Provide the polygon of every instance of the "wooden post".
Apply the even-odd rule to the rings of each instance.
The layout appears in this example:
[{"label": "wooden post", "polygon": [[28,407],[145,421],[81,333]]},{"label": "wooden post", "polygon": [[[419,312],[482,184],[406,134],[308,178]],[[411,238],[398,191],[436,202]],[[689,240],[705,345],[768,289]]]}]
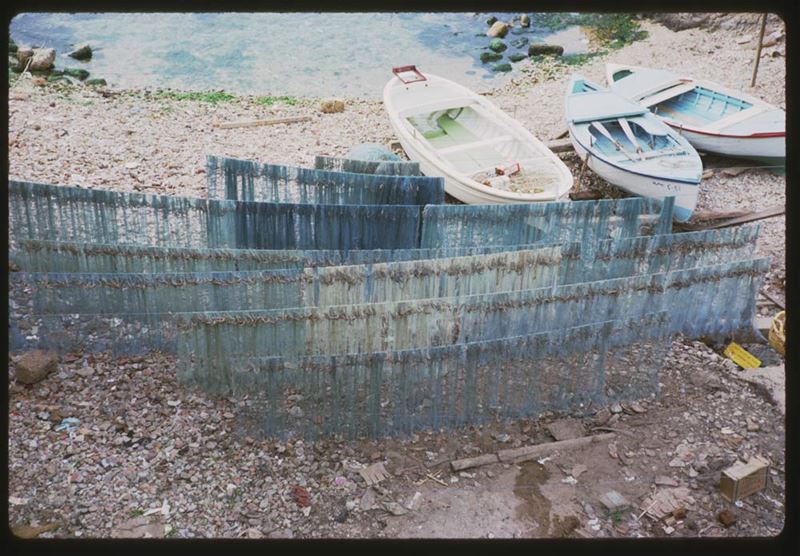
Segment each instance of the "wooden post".
[{"label": "wooden post", "polygon": [[582,191],[582,180],[584,173],[586,167],[587,167],[591,153],[587,151],[587,155],[582,164],[577,181],[575,185],[575,191]]},{"label": "wooden post", "polygon": [[761,24],[754,64],[751,82],[751,88],[755,86],[756,78],[759,65],[761,52],[767,17],[767,13],[764,13]]}]

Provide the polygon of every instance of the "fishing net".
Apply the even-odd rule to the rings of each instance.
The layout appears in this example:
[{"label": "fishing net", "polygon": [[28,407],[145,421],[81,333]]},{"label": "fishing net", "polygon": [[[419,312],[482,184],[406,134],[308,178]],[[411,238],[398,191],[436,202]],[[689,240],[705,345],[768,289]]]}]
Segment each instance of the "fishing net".
[{"label": "fishing net", "polygon": [[[257,258],[261,251],[249,251],[261,264],[274,263],[267,271],[232,271],[117,273],[11,273],[12,288],[20,283],[30,285],[36,313],[122,313],[248,310],[323,305],[339,305],[455,296],[529,289],[550,285],[574,283],[661,272],[747,259],[752,256],[757,236],[757,226],[663,236],[654,236],[602,241],[592,257],[580,258],[580,244],[486,254],[437,258],[437,250],[381,251],[351,251],[346,255],[383,253],[388,263],[342,266],[338,252],[302,252],[273,261]],[[431,259],[402,261],[401,254],[430,255]],[[451,251],[472,251],[492,248],[466,248]],[[563,258],[562,249],[575,256]]]},{"label": "fishing net", "polygon": [[555,243],[580,242],[584,250],[591,249],[596,240],[670,233],[674,198],[668,198],[662,203],[653,199],[637,198],[615,200],[559,202],[500,205],[454,205],[426,206],[423,211],[421,247],[462,247],[474,245],[503,245],[544,241]]},{"label": "fishing net", "polygon": [[30,239],[112,244],[117,243],[166,247],[260,249],[390,249],[419,247],[420,207],[395,205],[319,205],[230,201],[116,192],[9,181],[9,232],[12,239]]},{"label": "fishing net", "polygon": [[413,205],[440,204],[444,202],[444,180],[440,177],[372,174],[322,170],[266,164],[245,160],[207,156],[208,198],[279,203],[339,204],[360,205]]},{"label": "fishing net", "polygon": [[[336,250],[285,250],[176,248],[114,244],[79,243],[37,240],[19,240],[9,254],[9,260],[14,269],[29,272],[92,273],[159,273],[268,270],[375,263],[465,256],[531,249],[534,245],[513,245],[479,246],[445,249],[387,249],[342,251]],[[546,247],[548,244],[538,244],[534,247]]]},{"label": "fishing net", "polygon": [[122,354],[141,353],[153,348],[178,354],[225,383],[229,359],[243,357],[328,355],[422,348],[525,335],[609,320],[617,320],[656,311],[670,311],[672,331],[695,337],[705,336],[723,338],[751,332],[757,288],[768,266],[767,258],[656,274],[499,293],[348,305],[299,307],[268,310],[211,312],[26,315],[18,320],[12,320],[10,336],[12,349],[47,347],[63,350],[103,351],[109,349]]},{"label": "fishing net", "polygon": [[136,274],[114,273],[93,274],[53,273],[36,274],[14,273],[11,282],[30,286],[34,313],[129,313],[251,310],[314,306],[345,305],[483,294],[502,291],[522,290],[555,285],[559,269],[561,246],[524,251],[504,252],[498,254],[362,265],[262,271]]},{"label": "fishing net", "polygon": [[421,175],[419,162],[405,161],[365,160],[360,160],[345,158],[315,155],[314,168],[318,170],[371,174],[395,175],[410,176],[417,176]]},{"label": "fishing net", "polygon": [[239,420],[249,425],[256,435],[315,438],[336,435],[350,439],[412,433],[419,430],[482,424],[493,420],[536,416],[545,411],[585,411],[623,399],[638,399],[658,392],[658,376],[670,339],[668,318],[661,312],[623,321],[611,321],[538,334],[452,346],[373,353],[299,358],[264,358],[240,362],[232,374],[232,389],[238,398]]}]

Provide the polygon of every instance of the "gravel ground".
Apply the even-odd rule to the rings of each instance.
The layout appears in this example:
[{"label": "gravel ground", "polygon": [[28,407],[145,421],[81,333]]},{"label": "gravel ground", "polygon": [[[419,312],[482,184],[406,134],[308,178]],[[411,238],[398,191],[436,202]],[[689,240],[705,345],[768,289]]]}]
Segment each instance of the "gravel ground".
[{"label": "gravel ground", "polygon": [[[162,356],[116,360],[101,354],[63,356],[58,371],[32,387],[18,383],[13,363],[9,375],[9,519],[12,527],[52,526],[39,537],[97,537],[141,535],[177,537],[357,537],[468,536],[493,537],[570,536],[773,536],[782,529],[784,517],[784,419],[768,392],[740,379],[734,364],[701,342],[676,341],[664,368],[660,395],[639,402],[645,412],[622,411],[603,423],[603,413],[579,416],[586,431],[601,424],[619,431],[611,451],[604,445],[555,456],[542,463],[496,464],[460,473],[449,471],[449,460],[512,446],[549,441],[545,426],[558,415],[449,432],[432,432],[378,442],[285,442],[251,439],[237,425],[235,400],[212,398],[177,384],[172,361]],[[94,91],[77,87],[37,86],[23,78],[9,90],[9,178],[115,190],[205,196],[204,155],[216,154],[296,165],[310,165],[314,154],[341,155],[360,142],[386,143],[394,137],[379,101],[347,99],[344,114],[321,114],[316,98],[264,107],[249,97],[222,104],[158,99],[144,91]],[[740,43],[744,35],[756,36],[750,24],[713,32],[692,29],[676,33],[646,22],[649,38],[593,60],[578,71],[601,82],[604,60],[671,68],[747,90],[754,43]],[[571,68],[558,63],[536,67],[524,61],[522,77],[492,94],[495,101],[545,141],[563,131],[563,94]],[[731,178],[718,170],[702,184],[698,210],[757,210],[785,203],[785,177],[754,168]],[[718,494],[719,470],[753,454],[769,457],[772,463],[766,490],[733,505]],[[654,489],[655,478],[664,474],[692,493],[687,516],[670,525],[639,516],[638,506]],[[784,217],[763,220],[758,252],[772,257],[771,292],[785,295]],[[766,50],[754,94],[784,107],[785,59]],[[309,114],[314,119],[307,123],[227,130],[215,129],[214,122]],[[631,500],[634,509],[609,513],[597,500],[612,488]],[[357,468],[382,461],[391,477],[368,489]],[[573,484],[565,483],[565,468],[590,460],[593,468]],[[781,358],[767,346],[745,345],[768,365],[782,364]],[[737,523],[725,529],[716,518],[723,508],[735,512]],[[589,175],[586,185],[614,197],[620,193]],[[75,431],[55,430],[66,416],[81,420]],[[718,168],[743,164],[732,160],[714,160]],[[761,312],[773,316],[778,309],[763,302]],[[577,170],[575,154],[564,154],[566,163]],[[310,506],[299,496],[297,486],[310,493]],[[476,503],[493,511],[475,512]]]}]

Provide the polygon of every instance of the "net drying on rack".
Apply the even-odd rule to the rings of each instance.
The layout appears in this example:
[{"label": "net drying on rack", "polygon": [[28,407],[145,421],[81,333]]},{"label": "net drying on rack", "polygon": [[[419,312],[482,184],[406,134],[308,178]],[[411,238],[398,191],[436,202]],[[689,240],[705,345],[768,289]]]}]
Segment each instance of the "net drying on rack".
[{"label": "net drying on rack", "polygon": [[322,170],[288,166],[265,164],[253,161],[207,156],[208,197],[216,199],[286,203],[372,205],[414,205],[439,204],[444,202],[444,179],[439,177],[373,174]]},{"label": "net drying on rack", "polygon": [[116,244],[79,243],[36,240],[19,240],[9,254],[9,261],[19,270],[27,272],[90,273],[157,273],[270,270],[392,262],[465,256],[531,249],[535,245],[484,246],[444,249],[386,249],[341,251],[337,250],[284,250],[173,248]]},{"label": "net drying on rack", "polygon": [[[127,313],[248,310],[312,306],[344,305],[523,290],[547,286],[662,272],[748,259],[754,250],[758,227],[752,226],[663,236],[655,236],[602,241],[592,257],[580,258],[580,244],[568,244],[563,248],[575,255],[563,259],[561,246],[457,257],[345,266],[314,264],[305,269],[278,261],[274,270],[246,271],[142,273],[11,273],[11,285],[26,284],[31,288],[35,313]],[[316,263],[330,262],[329,258],[321,259],[306,251],[306,257]],[[432,255],[435,250],[418,250]]]},{"label": "net drying on rack", "polygon": [[388,352],[293,359],[266,358],[240,362],[231,376],[233,392],[245,398],[239,402],[239,419],[255,431],[270,436],[303,436],[310,439],[337,434],[346,438],[379,437],[425,429],[475,425],[492,420],[536,416],[545,411],[574,411],[609,404],[617,400],[638,399],[658,392],[658,375],[670,339],[668,318],[664,313],[644,315],[630,320],[605,322],[538,334],[451,346]]},{"label": "net drying on rack", "polygon": [[317,155],[316,154],[314,162],[314,168],[318,170],[371,174],[415,176],[421,175],[419,162],[405,161],[363,160]]},{"label": "net drying on rack", "polygon": [[494,205],[448,205],[426,206],[423,211],[421,247],[463,247],[475,245],[505,245],[545,241],[555,243],[580,242],[583,250],[591,249],[594,242],[603,239],[662,234],[671,232],[674,198],[668,198],[663,202],[642,197],[613,200]]},{"label": "net drying on rack", "polygon": [[420,207],[397,205],[320,205],[231,201],[117,192],[9,181],[9,229],[11,239],[30,239],[193,248],[280,249],[380,249],[417,248],[419,243]]},{"label": "net drying on rack", "polygon": [[191,361],[225,383],[230,359],[243,357],[327,355],[409,349],[483,341],[573,327],[589,323],[630,318],[649,312],[669,311],[672,331],[695,337],[722,338],[751,330],[757,289],[768,266],[767,258],[662,273],[509,292],[393,302],[248,311],[177,313],[145,313],[36,315],[11,324],[12,349],[47,347],[63,350],[114,350],[120,353],[140,353],[157,349],[180,354],[185,362]]},{"label": "net drying on rack", "polygon": [[514,205],[429,205],[425,207],[397,205],[318,205],[216,200],[106,191],[9,181],[9,230],[12,241],[21,239],[194,248],[273,249],[327,249],[342,250],[365,249],[449,248],[540,243],[560,243],[580,241],[584,250],[591,250],[594,242],[604,239],[666,233],[671,229],[673,198],[661,203],[649,199],[633,198],[608,201],[587,201]]}]

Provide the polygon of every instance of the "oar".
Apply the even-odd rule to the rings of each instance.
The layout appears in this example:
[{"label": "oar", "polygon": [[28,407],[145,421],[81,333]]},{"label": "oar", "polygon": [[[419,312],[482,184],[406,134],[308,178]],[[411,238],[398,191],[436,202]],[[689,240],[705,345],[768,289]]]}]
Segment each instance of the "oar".
[{"label": "oar", "polygon": [[615,145],[617,149],[621,151],[632,161],[636,161],[628,152],[610,133],[600,122],[594,121],[591,125],[593,126],[601,133],[610,141]]},{"label": "oar", "polygon": [[635,137],[626,119],[620,118],[618,121],[626,136],[635,148],[635,149],[641,160],[644,160],[644,157],[642,153],[642,149]]}]

